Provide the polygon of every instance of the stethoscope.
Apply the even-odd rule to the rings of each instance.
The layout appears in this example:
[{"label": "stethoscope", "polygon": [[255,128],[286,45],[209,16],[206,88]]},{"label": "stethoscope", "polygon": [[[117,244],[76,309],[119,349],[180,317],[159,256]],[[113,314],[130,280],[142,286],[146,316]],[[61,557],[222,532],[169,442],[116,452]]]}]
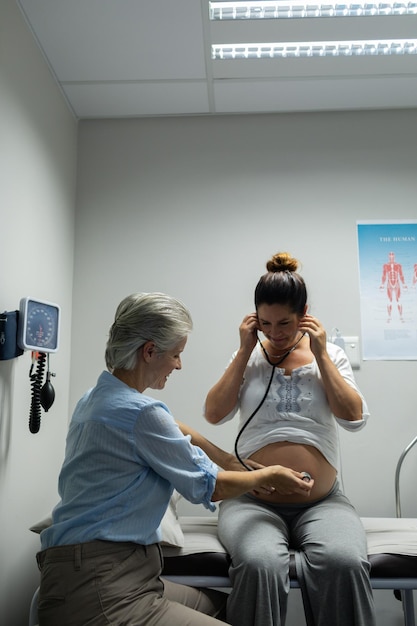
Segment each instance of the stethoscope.
[{"label": "stethoscope", "polygon": [[[265,401],[268,395],[272,382],[276,368],[293,352],[306,333],[303,333],[294,345],[281,357],[277,363],[272,363],[266,350],[258,336],[258,341],[267,361],[272,367],[270,378],[265,392],[260,402],[248,418],[239,431],[236,438],[234,446],[234,451],[236,457],[243,467],[250,471],[254,470],[244,462],[240,456],[238,450],[238,442],[243,432],[258,412]],[[305,471],[303,480],[310,480],[311,476]]]}]

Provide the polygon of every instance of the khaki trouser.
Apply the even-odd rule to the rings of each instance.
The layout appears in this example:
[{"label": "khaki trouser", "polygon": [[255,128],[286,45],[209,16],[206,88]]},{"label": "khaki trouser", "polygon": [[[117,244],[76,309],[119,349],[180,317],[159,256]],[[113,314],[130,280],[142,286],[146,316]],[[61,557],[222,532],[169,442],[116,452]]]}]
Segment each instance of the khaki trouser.
[{"label": "khaki trouser", "polygon": [[163,562],[159,544],[144,546],[131,543],[119,543],[100,541],[94,541],[88,543],[50,548],[37,554],[37,559],[41,574],[39,601],[39,626],[102,626],[106,625],[121,626],[218,626],[225,622],[218,621],[225,615],[226,594],[206,589],[201,590],[161,580],[160,575]]}]

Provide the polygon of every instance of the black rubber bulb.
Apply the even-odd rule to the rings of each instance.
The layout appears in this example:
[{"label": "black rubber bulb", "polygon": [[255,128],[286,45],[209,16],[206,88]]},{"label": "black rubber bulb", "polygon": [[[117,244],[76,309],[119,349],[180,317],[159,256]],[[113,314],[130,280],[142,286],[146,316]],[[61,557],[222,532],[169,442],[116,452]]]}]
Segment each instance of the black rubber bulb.
[{"label": "black rubber bulb", "polygon": [[54,401],[55,397],[55,391],[53,386],[50,381],[50,373],[47,374],[47,379],[41,390],[40,395],[40,402],[43,409],[47,412],[52,405]]}]

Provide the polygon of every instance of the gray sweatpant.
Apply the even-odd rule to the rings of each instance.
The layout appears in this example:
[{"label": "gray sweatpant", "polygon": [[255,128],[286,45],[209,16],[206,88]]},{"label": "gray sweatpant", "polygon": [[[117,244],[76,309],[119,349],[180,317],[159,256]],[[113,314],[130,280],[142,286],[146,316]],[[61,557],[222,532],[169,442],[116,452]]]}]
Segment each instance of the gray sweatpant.
[{"label": "gray sweatpant", "polygon": [[159,576],[163,564],[159,544],[144,546],[131,543],[117,543],[101,541],[94,541],[88,543],[50,548],[37,554],[41,575],[38,613],[40,626],[218,626],[226,623],[214,618],[224,613],[226,594],[206,589],[201,590],[161,580]]},{"label": "gray sweatpant", "polygon": [[289,548],[295,548],[296,569],[301,588],[307,626],[375,626],[375,611],[369,576],[365,533],[359,517],[349,501],[335,485],[329,495],[312,505],[284,505],[266,504],[249,495],[222,502],[220,506],[218,531],[220,539],[231,556],[230,576],[233,584],[227,607],[227,621],[234,626],[285,626],[289,585]]}]

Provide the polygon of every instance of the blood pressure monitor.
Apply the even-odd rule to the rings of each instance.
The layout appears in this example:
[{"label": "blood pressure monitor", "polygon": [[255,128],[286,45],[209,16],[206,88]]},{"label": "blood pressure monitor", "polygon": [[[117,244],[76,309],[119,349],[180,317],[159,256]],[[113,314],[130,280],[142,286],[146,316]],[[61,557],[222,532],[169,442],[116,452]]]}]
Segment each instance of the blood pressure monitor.
[{"label": "blood pressure monitor", "polygon": [[50,353],[58,351],[60,316],[60,307],[56,304],[46,301],[26,297],[21,299],[20,304],[19,321],[18,344],[21,349]]}]

